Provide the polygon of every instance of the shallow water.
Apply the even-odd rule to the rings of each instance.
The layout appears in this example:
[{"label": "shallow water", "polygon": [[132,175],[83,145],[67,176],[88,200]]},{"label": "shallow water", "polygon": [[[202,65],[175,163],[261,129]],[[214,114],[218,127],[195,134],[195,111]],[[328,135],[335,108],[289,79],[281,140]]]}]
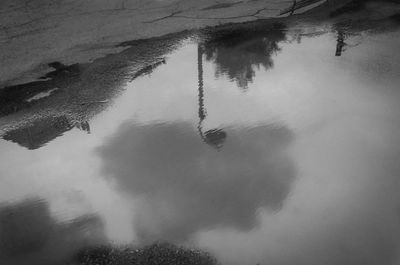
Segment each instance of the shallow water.
[{"label": "shallow water", "polygon": [[[252,31],[241,27],[193,36],[181,35],[144,44],[149,49],[143,51],[139,42],[120,54],[108,56],[91,64],[71,67],[56,66],[56,71],[38,84],[29,84],[13,88],[16,94],[4,91],[0,122],[3,138],[0,142],[0,258],[8,264],[56,264],[65,262],[83,247],[105,244],[143,246],[159,241],[205,250],[223,264],[398,264],[400,241],[399,161],[400,157],[400,92],[398,88],[400,81],[400,32],[397,26],[368,30],[327,25],[298,24],[294,26],[258,26]],[[37,87],[35,94],[25,92]]]}]

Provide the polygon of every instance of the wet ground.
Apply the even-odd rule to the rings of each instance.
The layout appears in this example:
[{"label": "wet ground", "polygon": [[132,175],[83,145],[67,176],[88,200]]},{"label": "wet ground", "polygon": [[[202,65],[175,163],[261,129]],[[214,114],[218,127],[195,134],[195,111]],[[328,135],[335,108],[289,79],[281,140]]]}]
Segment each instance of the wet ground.
[{"label": "wet ground", "polygon": [[[293,0],[155,0],[16,0],[1,0],[0,5],[0,62],[2,66],[8,65],[0,68],[0,87],[31,81],[49,71],[47,64],[54,61],[61,61],[65,64],[82,63],[90,62],[104,55],[121,51],[121,47],[115,47],[121,42],[149,38],[190,29],[195,29],[208,26],[287,16],[295,5],[294,14],[301,13],[325,2],[324,0],[300,0],[293,6]],[[330,7],[339,7],[350,0],[329,0]]]},{"label": "wet ground", "polygon": [[171,34],[163,37],[120,43],[116,49],[121,51],[87,63],[67,63],[54,61],[48,65],[51,70],[35,81],[6,87],[0,91],[0,264],[14,265],[81,264],[225,264],[230,265],[283,264],[325,265],[363,264],[400,264],[400,199],[399,195],[400,123],[400,52],[400,29],[399,4],[394,1],[365,2],[356,1],[342,8],[328,11],[323,6],[299,17],[245,23]]}]

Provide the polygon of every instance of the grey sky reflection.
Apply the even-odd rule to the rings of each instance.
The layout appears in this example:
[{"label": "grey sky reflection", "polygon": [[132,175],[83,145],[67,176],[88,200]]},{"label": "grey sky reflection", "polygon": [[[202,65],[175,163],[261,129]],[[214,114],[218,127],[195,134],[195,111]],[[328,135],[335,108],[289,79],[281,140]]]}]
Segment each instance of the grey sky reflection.
[{"label": "grey sky reflection", "polygon": [[195,129],[190,124],[178,123],[140,126],[125,124],[119,129],[118,133],[98,150],[103,162],[103,174],[114,178],[119,188],[140,199],[139,208],[135,214],[135,226],[137,235],[142,242],[149,242],[155,240],[165,240],[177,242],[187,239],[197,231],[218,227],[231,227],[241,230],[249,230],[257,224],[257,208],[262,207],[273,209],[280,208],[290,189],[290,184],[295,174],[295,169],[285,150],[292,137],[290,131],[285,128],[261,127],[245,130],[228,130],[229,136],[222,150],[218,151],[202,142]]}]

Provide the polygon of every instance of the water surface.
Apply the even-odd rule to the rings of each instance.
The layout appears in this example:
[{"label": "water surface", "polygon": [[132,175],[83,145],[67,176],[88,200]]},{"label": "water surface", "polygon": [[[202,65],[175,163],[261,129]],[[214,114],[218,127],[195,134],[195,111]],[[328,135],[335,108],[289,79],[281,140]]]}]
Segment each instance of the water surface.
[{"label": "water surface", "polygon": [[400,74],[400,34],[396,16],[365,28],[365,24],[258,24],[252,27],[240,26],[191,34],[183,33],[164,38],[125,44],[128,48],[119,54],[111,55],[89,64],[68,66],[53,64],[55,70],[40,81],[1,90],[0,193],[0,259],[9,264],[64,264],[82,248],[103,244],[145,246],[159,241],[206,251],[223,264],[398,264],[400,241],[399,191],[400,125]]}]

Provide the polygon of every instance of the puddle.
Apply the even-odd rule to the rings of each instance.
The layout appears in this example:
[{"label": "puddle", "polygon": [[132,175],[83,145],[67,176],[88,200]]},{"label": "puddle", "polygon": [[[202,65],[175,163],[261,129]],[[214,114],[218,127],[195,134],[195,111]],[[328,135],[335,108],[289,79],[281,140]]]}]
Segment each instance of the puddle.
[{"label": "puddle", "polygon": [[399,204],[399,100],[400,32],[393,18],[357,24],[303,24],[289,25],[261,22],[173,35],[163,38],[127,43],[130,47],[118,54],[107,56],[92,63],[58,67],[43,80],[0,90],[0,262],[7,264],[73,264],[122,264],[147,261],[151,256],[161,262],[185,264],[398,264],[400,243]]}]

